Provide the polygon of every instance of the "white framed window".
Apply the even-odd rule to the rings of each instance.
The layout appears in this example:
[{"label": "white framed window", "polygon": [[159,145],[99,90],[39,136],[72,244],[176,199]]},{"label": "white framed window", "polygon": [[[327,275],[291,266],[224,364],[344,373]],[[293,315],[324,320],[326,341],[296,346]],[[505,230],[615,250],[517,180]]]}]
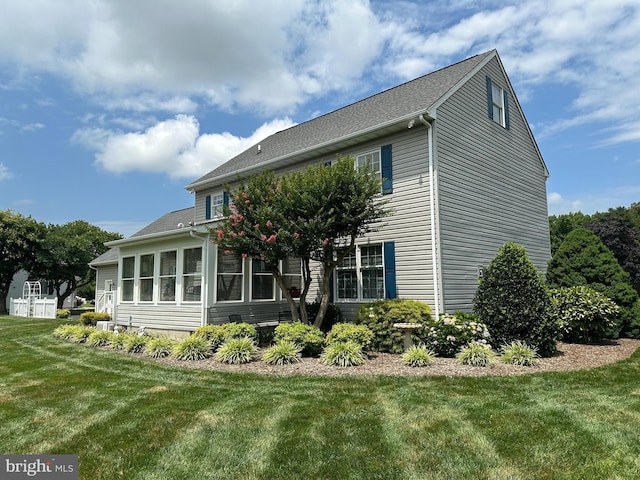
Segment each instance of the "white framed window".
[{"label": "white framed window", "polygon": [[493,83],[492,84],[492,98],[493,120],[498,123],[504,127],[505,125],[505,119],[504,96],[504,90],[500,87]]},{"label": "white framed window", "polygon": [[162,302],[174,302],[176,299],[176,277],[177,257],[177,253],[174,249],[173,251],[160,252],[159,292],[159,300]]},{"label": "white framed window", "polygon": [[295,298],[299,297],[302,286],[302,264],[300,259],[295,257],[289,257],[281,262],[281,269],[283,280],[285,287],[290,293]]},{"label": "white framed window", "polygon": [[144,302],[153,302],[154,268],[154,254],[146,254],[140,256],[139,275],[138,287],[139,291],[139,301]]},{"label": "white framed window", "polygon": [[182,299],[186,302],[196,302],[201,300],[202,280],[202,247],[184,249],[183,254],[182,277]]},{"label": "white framed window", "polygon": [[338,301],[367,301],[385,299],[385,286],[383,244],[356,246],[356,250],[347,256],[336,269],[336,296]]},{"label": "white framed window", "polygon": [[356,155],[355,167],[358,171],[367,169],[366,170],[379,178],[382,178],[382,173],[380,155],[380,150],[370,152]]},{"label": "white framed window", "polygon": [[242,301],[243,297],[244,263],[242,258],[232,255],[226,255],[223,251],[219,249],[217,259],[217,273],[216,302]]},{"label": "white framed window", "polygon": [[121,289],[122,293],[122,302],[132,302],[134,298],[134,287],[135,265],[135,259],[134,255],[129,257],[123,257],[122,262],[122,285]]},{"label": "white framed window", "polygon": [[259,259],[251,259],[251,300],[275,300],[275,287],[274,289],[275,281],[272,274],[267,269],[264,261]]},{"label": "white framed window", "polygon": [[224,215],[224,196],[223,192],[218,194],[213,194],[211,197],[211,218],[214,219],[222,218]]}]

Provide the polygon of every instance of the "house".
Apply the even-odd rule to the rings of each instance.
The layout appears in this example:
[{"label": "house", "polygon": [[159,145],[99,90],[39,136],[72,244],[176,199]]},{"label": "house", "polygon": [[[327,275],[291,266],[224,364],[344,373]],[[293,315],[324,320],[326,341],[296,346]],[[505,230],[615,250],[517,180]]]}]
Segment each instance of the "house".
[{"label": "house", "polygon": [[[543,271],[550,257],[546,190],[547,168],[497,52],[492,50],[387,90],[268,137],[185,187],[195,196],[193,207],[167,214],[131,237],[106,244],[113,249],[93,262],[98,271],[98,296],[111,288],[116,321],[153,328],[191,331],[207,322],[223,320],[233,313],[257,320],[271,320],[288,308],[270,275],[262,270],[260,260],[235,258],[218,252],[209,231],[221,217],[227,198],[223,186],[268,168],[280,173],[314,164],[329,164],[339,155],[353,155],[357,164],[372,164],[383,180],[383,192],[394,212],[382,229],[358,241],[356,250],[333,275],[333,300],[350,319],[360,304],[385,297],[413,298],[428,303],[436,313],[471,309],[479,277],[500,246],[509,240],[523,245],[534,264]],[[290,260],[283,267],[290,286],[300,285],[299,263]]]}]

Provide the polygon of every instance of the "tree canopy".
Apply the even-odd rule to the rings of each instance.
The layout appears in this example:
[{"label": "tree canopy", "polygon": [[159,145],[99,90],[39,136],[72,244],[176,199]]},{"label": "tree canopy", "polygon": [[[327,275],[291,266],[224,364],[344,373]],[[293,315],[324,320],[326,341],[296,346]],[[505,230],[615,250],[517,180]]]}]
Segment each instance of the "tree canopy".
[{"label": "tree canopy", "polygon": [[39,251],[45,228],[43,224],[36,221],[31,217],[26,217],[8,210],[0,210],[0,314],[7,314],[6,301],[11,283],[15,274],[22,269],[30,270],[36,255]]},{"label": "tree canopy", "polygon": [[604,244],[595,233],[585,228],[579,228],[569,233],[549,262],[547,270],[547,279],[550,285],[556,287],[588,286],[613,300],[620,308],[619,316],[617,324],[617,332],[613,332],[613,337],[620,333],[628,335],[637,336],[640,322],[640,304],[637,293],[631,286],[629,276],[621,267],[611,251]]},{"label": "tree canopy", "polygon": [[232,204],[214,231],[219,248],[229,254],[244,258],[260,259],[272,274],[290,306],[295,320],[299,318],[294,299],[283,278],[280,262],[290,257],[301,259],[303,284],[300,294],[300,306],[299,319],[308,321],[305,302],[313,277],[311,261],[322,264],[321,281],[321,300],[314,324],[320,328],[329,304],[329,281],[332,272],[354,248],[356,239],[374,230],[378,222],[390,213],[380,195],[381,183],[377,177],[365,171],[355,169],[352,157],[340,158],[331,166],[313,166],[281,176],[267,171],[252,177],[232,191],[228,191]]},{"label": "tree canopy", "polygon": [[53,284],[58,300],[58,308],[62,307],[64,300],[79,288],[87,285],[95,280],[95,271],[89,268],[89,262],[106,251],[105,242],[122,238],[119,234],[107,232],[82,220],[78,220],[61,225],[48,225],[34,262],[29,272],[32,278],[42,278]]}]

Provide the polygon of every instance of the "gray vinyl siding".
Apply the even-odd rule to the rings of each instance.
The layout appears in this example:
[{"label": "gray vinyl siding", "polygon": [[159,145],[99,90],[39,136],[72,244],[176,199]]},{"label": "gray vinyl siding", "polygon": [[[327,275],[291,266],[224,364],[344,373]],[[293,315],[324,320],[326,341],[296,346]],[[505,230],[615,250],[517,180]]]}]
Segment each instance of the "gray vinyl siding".
[{"label": "gray vinyl siding", "polygon": [[112,281],[112,290],[114,293],[114,307],[117,310],[115,303],[117,298],[118,274],[118,265],[117,264],[101,265],[96,267],[96,292],[95,297],[96,303],[96,307],[101,307],[104,301],[105,285],[105,281],[110,280]]},{"label": "gray vinyl siding", "polygon": [[198,327],[202,325],[202,307],[201,303],[195,304],[167,305],[153,305],[133,304],[123,303],[118,306],[117,311],[117,323],[120,325],[138,327],[143,326],[150,329],[171,330],[193,331]]},{"label": "gray vinyl siding", "polygon": [[478,280],[478,265],[486,266],[506,241],[513,241],[525,247],[529,257],[540,270],[544,270],[550,257],[545,170],[527,130],[524,117],[519,112],[516,99],[509,93],[510,129],[505,129],[487,116],[486,76],[508,91],[508,84],[495,58],[453,95],[438,109],[435,132],[437,157],[441,261],[444,310],[451,313],[457,309],[470,311]]}]

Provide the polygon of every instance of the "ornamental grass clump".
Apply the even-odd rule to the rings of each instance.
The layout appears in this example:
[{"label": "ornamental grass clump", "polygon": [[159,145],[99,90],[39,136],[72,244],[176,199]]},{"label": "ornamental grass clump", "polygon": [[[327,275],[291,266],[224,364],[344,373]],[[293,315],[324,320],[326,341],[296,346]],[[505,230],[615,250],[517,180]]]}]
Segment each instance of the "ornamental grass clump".
[{"label": "ornamental grass clump", "polygon": [[142,353],[150,337],[142,335],[142,336],[135,334],[124,334],[125,338],[123,344],[123,348],[126,352],[131,353]]},{"label": "ornamental grass clump", "polygon": [[354,341],[350,340],[348,341],[332,343],[326,346],[320,358],[323,364],[331,366],[348,367],[362,365],[364,362],[364,358],[361,345]]},{"label": "ornamental grass clump", "polygon": [[447,314],[441,314],[438,319],[431,320],[426,327],[416,332],[422,343],[437,355],[443,357],[454,357],[465,346],[472,342],[478,342],[487,341],[490,337],[489,332],[485,324],[479,322],[477,316],[461,312],[457,312],[453,315]]},{"label": "ornamental grass clump", "polygon": [[534,366],[538,364],[538,355],[536,349],[529,346],[524,342],[518,340],[502,346],[500,350],[501,354],[501,359],[504,363],[521,366]]},{"label": "ornamental grass clump", "polygon": [[95,330],[91,332],[86,341],[87,344],[91,346],[98,347],[108,346],[110,344],[111,340],[114,335],[112,331],[99,330]]},{"label": "ornamental grass clump", "polygon": [[425,345],[413,345],[407,349],[402,356],[402,360],[403,364],[412,367],[423,367],[431,365],[433,363],[435,355],[433,351],[429,350]]},{"label": "ornamental grass clump", "polygon": [[111,349],[116,350],[124,350],[126,341],[130,335],[126,333],[119,332],[119,333],[114,332],[114,334],[110,341],[108,345]]},{"label": "ornamental grass clump", "polygon": [[273,365],[286,365],[298,363],[301,361],[301,351],[298,345],[290,341],[283,341],[281,340],[273,346],[266,350],[261,358],[268,364]]},{"label": "ornamental grass clump", "polygon": [[455,357],[459,364],[481,367],[491,366],[494,362],[495,355],[490,345],[478,342],[473,342],[463,348]]},{"label": "ornamental grass clump", "polygon": [[172,350],[172,356],[179,360],[204,360],[210,356],[210,345],[208,341],[200,336],[192,335],[175,344]]},{"label": "ornamental grass clump", "polygon": [[96,330],[93,328],[88,326],[74,325],[68,340],[74,343],[85,343],[90,334]]},{"label": "ornamental grass clump", "polygon": [[324,334],[320,329],[314,326],[304,324],[300,322],[279,324],[275,329],[273,340],[276,344],[283,342],[289,342],[295,344],[299,349],[302,356],[316,356],[321,352],[324,341]]},{"label": "ornamental grass clump", "polygon": [[70,341],[73,334],[75,330],[78,326],[76,325],[67,324],[57,327],[53,332],[53,336],[59,339],[63,340]]},{"label": "ornamental grass clump", "polygon": [[163,358],[167,357],[171,355],[175,346],[176,342],[169,338],[156,337],[150,339],[145,346],[144,353],[149,356],[153,358]]},{"label": "ornamental grass clump", "polygon": [[249,337],[244,337],[242,338],[236,338],[226,341],[218,350],[215,355],[215,358],[222,363],[233,364],[242,364],[251,362],[255,357],[257,353],[257,348],[254,339]]}]

